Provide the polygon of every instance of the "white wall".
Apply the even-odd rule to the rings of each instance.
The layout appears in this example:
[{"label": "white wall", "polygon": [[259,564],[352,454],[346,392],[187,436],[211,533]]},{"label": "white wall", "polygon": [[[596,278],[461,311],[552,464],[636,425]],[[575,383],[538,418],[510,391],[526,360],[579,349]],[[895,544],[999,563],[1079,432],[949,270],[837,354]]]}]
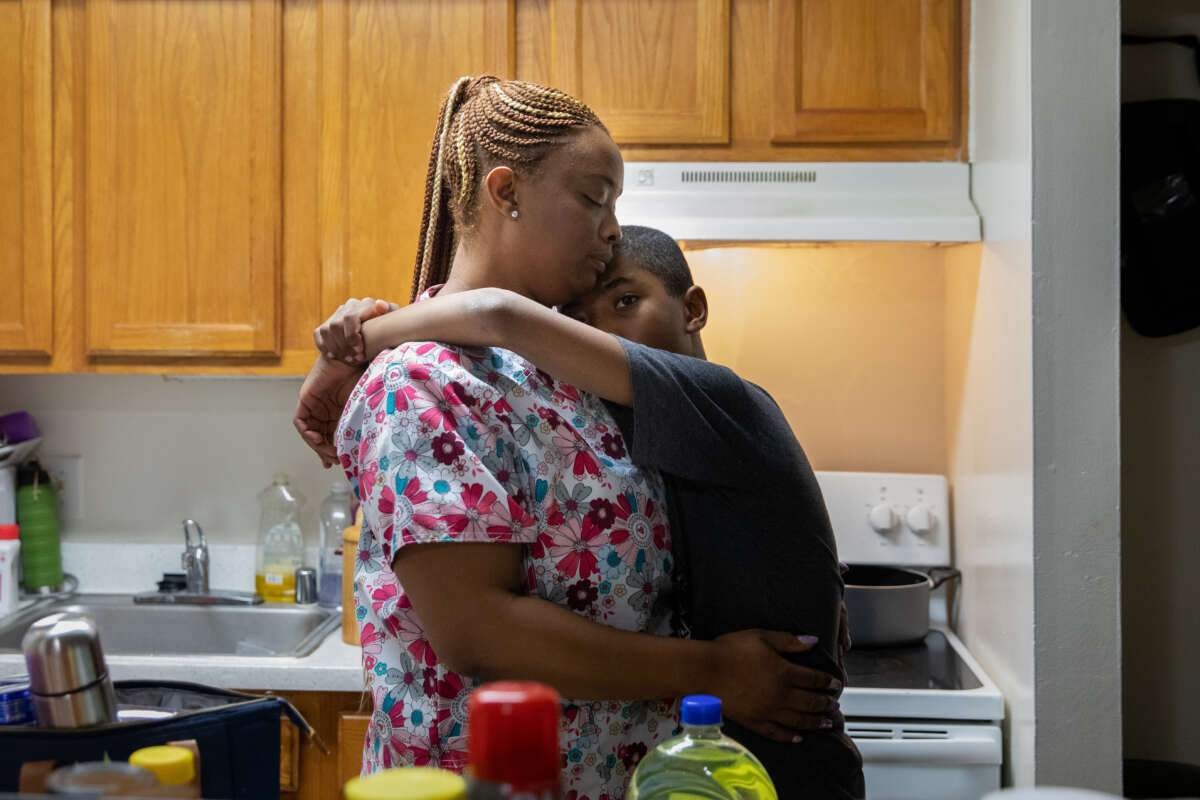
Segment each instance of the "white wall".
[{"label": "white wall", "polygon": [[1031,250],[1030,0],[976,0],[972,12],[971,150],[974,198],[983,218],[984,243],[979,261],[949,259],[947,263],[949,442],[957,563],[964,571],[960,631],[971,650],[1002,690],[1007,701],[1005,783],[1028,786],[1034,782],[1032,433]]},{"label": "white wall", "polygon": [[1036,781],[1040,784],[1079,786],[1117,794],[1122,789],[1120,695],[1119,343],[1118,280],[1119,0],[1040,0],[1032,5],[1031,36],[1033,196],[1033,384]]},{"label": "white wall", "polygon": [[[1193,719],[1200,706],[1200,682],[1195,679],[1200,661],[1200,641],[1193,615],[1200,604],[1200,538],[1193,518],[1196,490],[1200,485],[1200,335],[1200,329],[1166,338],[1144,339],[1125,326],[1121,348],[1123,616],[1124,685],[1123,710],[1125,756],[1200,764],[1200,730]],[[1126,100],[1200,96],[1192,53],[1171,44],[1123,49],[1122,97]],[[1130,33],[1200,33],[1200,7],[1192,0],[1138,0],[1124,4],[1123,29]]]},{"label": "white wall", "polygon": [[326,471],[290,425],[300,379],[168,379],[152,376],[65,375],[34,376],[0,375],[0,413],[24,408],[35,416],[44,435],[39,455],[81,455],[83,459],[83,519],[63,520],[64,540],[76,542],[177,543],[182,551],[182,518],[197,519],[211,544],[253,544],[257,539],[258,515],[257,493],[271,482],[274,471],[286,471],[307,499],[302,522],[308,545],[316,545],[316,512],[332,481],[342,474]]}]

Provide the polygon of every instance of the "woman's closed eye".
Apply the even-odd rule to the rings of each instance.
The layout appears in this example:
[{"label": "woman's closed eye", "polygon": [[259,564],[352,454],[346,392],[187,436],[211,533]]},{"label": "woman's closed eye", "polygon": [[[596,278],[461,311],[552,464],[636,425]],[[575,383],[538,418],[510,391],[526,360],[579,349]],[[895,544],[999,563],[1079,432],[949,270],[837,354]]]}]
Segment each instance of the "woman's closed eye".
[{"label": "woman's closed eye", "polygon": [[586,193],[581,193],[585,200],[590,204],[597,207],[602,207],[604,203],[595,199]]}]

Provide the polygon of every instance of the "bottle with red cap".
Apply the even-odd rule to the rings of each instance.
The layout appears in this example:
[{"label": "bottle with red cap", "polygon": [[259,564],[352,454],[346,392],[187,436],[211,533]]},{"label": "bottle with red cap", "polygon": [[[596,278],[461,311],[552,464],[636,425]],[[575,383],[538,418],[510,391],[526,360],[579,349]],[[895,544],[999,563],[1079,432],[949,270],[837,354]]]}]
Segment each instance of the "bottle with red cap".
[{"label": "bottle with red cap", "polygon": [[468,704],[470,726],[467,776],[470,800],[560,800],[562,759],[559,741],[560,697],[551,687],[536,683],[511,681],[484,684],[473,693]]},{"label": "bottle with red cap", "polygon": [[20,550],[19,529],[16,524],[0,524],[0,618],[15,611],[19,602],[18,579],[18,558]]}]

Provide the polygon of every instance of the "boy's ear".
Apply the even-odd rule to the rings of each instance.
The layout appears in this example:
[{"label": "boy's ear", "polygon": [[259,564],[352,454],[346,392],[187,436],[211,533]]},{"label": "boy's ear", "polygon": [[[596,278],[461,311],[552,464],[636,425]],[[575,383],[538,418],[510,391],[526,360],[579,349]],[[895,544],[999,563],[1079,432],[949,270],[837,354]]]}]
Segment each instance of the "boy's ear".
[{"label": "boy's ear", "polygon": [[702,287],[698,285],[693,285],[686,290],[682,298],[684,306],[685,320],[685,331],[689,334],[699,333],[706,326],[708,314],[708,305],[706,295]]},{"label": "boy's ear", "polygon": [[517,207],[515,192],[516,175],[510,167],[504,166],[497,166],[490,171],[486,177],[484,182],[488,203],[506,217]]}]

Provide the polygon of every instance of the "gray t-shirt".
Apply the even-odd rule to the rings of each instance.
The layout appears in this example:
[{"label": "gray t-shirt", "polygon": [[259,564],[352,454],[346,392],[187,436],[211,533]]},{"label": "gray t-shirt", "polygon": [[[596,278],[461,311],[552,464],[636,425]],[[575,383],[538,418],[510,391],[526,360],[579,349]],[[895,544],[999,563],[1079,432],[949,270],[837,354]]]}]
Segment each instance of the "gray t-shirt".
[{"label": "gray t-shirt", "polygon": [[[767,392],[722,366],[621,339],[631,368],[634,402],[632,408],[609,403],[637,465],[660,469],[666,481],[682,619],[694,638],[709,639],[743,629],[758,628],[819,636],[819,645],[791,659],[845,680],[838,649],[838,628],[843,589],[834,537],[820,489],[806,456],[778,406]],[[766,765],[782,798],[799,796],[846,798],[862,796],[861,757],[838,723],[832,731],[807,733],[801,746],[768,741],[727,720],[725,732],[747,745]]]}]

